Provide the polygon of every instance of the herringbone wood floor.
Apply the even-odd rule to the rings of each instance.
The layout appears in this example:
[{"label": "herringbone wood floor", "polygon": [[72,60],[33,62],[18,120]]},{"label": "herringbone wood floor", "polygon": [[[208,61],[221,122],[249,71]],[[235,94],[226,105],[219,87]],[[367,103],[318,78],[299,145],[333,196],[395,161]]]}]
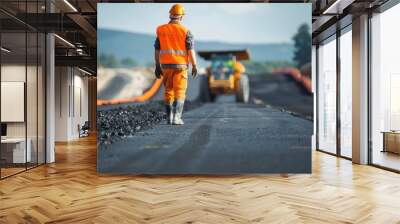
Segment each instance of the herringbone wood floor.
[{"label": "herringbone wood floor", "polygon": [[313,152],[313,175],[248,175],[226,176],[132,176],[98,175],[96,171],[96,141],[95,136],[68,144],[57,144],[57,163],[40,167],[10,178],[0,181],[0,223],[174,223],[357,223],[400,223],[400,175],[368,166],[351,165],[351,162],[318,152]]}]

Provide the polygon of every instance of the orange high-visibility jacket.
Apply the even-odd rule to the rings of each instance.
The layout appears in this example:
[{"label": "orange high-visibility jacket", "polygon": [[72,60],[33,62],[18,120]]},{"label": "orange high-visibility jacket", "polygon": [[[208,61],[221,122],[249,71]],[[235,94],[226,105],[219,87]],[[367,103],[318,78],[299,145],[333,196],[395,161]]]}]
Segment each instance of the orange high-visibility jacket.
[{"label": "orange high-visibility jacket", "polygon": [[170,23],[162,25],[157,28],[157,36],[159,40],[160,44],[160,63],[162,67],[179,68],[187,68],[189,61],[188,52],[186,48],[186,38],[188,31],[185,27],[180,24],[174,23]]}]

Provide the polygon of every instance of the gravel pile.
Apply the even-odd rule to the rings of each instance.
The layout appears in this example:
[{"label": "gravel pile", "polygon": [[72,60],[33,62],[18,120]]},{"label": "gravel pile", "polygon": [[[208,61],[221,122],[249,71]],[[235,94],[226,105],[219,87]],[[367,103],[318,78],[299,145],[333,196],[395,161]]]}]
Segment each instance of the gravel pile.
[{"label": "gravel pile", "polygon": [[[166,120],[166,116],[164,104],[165,103],[157,101],[158,102],[151,102],[140,105],[131,105],[126,107],[122,107],[104,110],[97,110],[98,143],[102,144],[110,144],[123,138],[135,135],[137,132],[148,129],[161,122],[162,121]],[[199,102],[195,102],[185,101],[185,111],[196,108],[202,104]]]}]

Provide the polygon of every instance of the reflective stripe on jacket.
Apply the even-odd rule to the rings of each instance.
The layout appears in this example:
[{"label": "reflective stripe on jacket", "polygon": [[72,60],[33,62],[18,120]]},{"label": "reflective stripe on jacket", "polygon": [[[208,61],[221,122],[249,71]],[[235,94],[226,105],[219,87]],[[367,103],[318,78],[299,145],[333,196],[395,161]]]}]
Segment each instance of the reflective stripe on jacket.
[{"label": "reflective stripe on jacket", "polygon": [[188,65],[189,59],[186,44],[186,38],[188,31],[185,27],[180,24],[174,23],[170,23],[162,25],[157,28],[157,37],[160,43],[160,63],[162,67],[166,67],[165,65],[171,66],[176,65],[179,67],[183,67],[183,65]]}]

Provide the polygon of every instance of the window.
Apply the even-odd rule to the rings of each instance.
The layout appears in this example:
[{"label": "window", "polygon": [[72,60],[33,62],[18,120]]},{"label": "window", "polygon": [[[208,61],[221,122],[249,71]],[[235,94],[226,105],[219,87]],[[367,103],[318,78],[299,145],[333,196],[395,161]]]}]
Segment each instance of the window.
[{"label": "window", "polygon": [[340,150],[341,156],[352,158],[352,37],[351,26],[342,31],[340,38],[340,123]]},{"label": "window", "polygon": [[[1,47],[0,68],[0,87],[1,93],[0,102],[2,137],[0,147],[0,178],[4,178],[11,175],[18,173],[45,163],[45,60],[46,56],[45,51],[45,35],[21,22],[3,13],[0,13],[0,43]],[[26,12],[31,13],[41,12],[44,1],[36,1],[34,2],[1,2],[0,6],[13,6],[18,5],[18,12],[22,13]]]},{"label": "window", "polygon": [[371,157],[373,164],[393,169],[400,170],[400,83],[400,65],[398,55],[400,51],[400,34],[397,27],[400,20],[400,5],[397,5],[379,14],[375,14],[371,20],[372,37],[371,38],[372,42],[371,67],[372,65],[371,78],[371,109],[370,113],[371,119],[371,138],[372,142]]},{"label": "window", "polygon": [[332,153],[336,153],[336,74],[336,36],[331,36],[326,42],[321,44],[318,49],[318,90],[318,115],[319,119],[318,126],[318,148],[321,150]]}]

